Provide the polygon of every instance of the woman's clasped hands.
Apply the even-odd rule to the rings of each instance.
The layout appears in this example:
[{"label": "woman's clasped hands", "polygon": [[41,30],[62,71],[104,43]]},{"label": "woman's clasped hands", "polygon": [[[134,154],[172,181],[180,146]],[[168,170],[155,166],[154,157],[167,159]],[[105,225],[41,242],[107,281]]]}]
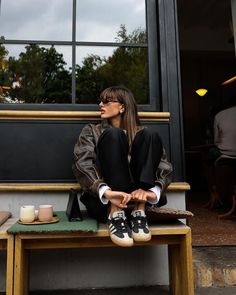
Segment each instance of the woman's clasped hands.
[{"label": "woman's clasped hands", "polygon": [[105,191],[104,196],[114,205],[122,209],[127,208],[127,205],[129,201],[133,200],[138,201],[144,203],[151,200],[154,200],[156,197],[155,193],[151,191],[146,191],[142,189],[138,189],[130,193],[126,193],[121,191],[113,191],[109,189]]}]

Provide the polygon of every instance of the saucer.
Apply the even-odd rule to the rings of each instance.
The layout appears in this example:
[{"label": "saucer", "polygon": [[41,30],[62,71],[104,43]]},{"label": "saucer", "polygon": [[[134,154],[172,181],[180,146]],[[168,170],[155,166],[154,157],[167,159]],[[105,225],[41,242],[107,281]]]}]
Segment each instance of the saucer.
[{"label": "saucer", "polygon": [[48,221],[39,221],[37,218],[35,221],[31,222],[23,222],[19,220],[18,221],[19,224],[28,225],[37,225],[48,224],[55,223],[59,222],[59,218],[57,216],[53,216],[52,220]]}]

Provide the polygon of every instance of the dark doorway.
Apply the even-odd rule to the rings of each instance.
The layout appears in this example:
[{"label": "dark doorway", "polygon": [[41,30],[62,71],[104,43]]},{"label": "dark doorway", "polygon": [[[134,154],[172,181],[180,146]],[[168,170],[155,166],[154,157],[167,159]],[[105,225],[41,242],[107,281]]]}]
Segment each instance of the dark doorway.
[{"label": "dark doorway", "polygon": [[[187,209],[193,211],[195,215],[190,222],[193,229],[193,245],[236,245],[236,230],[233,231],[235,220],[218,219],[218,215],[223,213],[224,208],[205,208],[203,204],[206,204],[210,197],[207,174],[205,173],[203,156],[206,151],[207,146],[214,143],[213,127],[214,117],[217,112],[229,97],[236,96],[236,82],[225,85],[221,83],[236,75],[236,65],[231,6],[231,0],[217,1],[191,0],[193,1],[177,0],[178,8],[178,14],[180,57],[180,61],[182,88],[185,156],[186,168],[186,180],[191,186],[191,191],[186,195]],[[208,92],[203,96],[199,96],[195,91],[200,88],[204,88]]]}]

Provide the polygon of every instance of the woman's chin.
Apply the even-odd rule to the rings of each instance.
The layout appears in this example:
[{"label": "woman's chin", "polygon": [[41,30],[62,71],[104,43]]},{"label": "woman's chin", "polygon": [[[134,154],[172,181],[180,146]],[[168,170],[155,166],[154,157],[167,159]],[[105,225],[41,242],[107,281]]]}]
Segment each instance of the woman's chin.
[{"label": "woman's chin", "polygon": [[100,117],[102,118],[100,119],[106,119],[110,117],[104,113],[101,113]]}]

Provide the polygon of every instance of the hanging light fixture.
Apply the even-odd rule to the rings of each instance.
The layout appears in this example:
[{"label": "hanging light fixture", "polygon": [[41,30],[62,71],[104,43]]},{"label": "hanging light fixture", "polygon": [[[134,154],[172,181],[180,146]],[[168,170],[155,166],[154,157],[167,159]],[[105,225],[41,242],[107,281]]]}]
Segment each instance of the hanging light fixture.
[{"label": "hanging light fixture", "polygon": [[204,88],[200,88],[195,91],[198,95],[202,97],[205,96],[208,91],[208,90]]},{"label": "hanging light fixture", "polygon": [[202,56],[199,56],[198,58],[197,69],[196,67],[197,75],[197,81],[195,91],[197,94],[198,95],[201,97],[205,96],[208,91],[205,87],[201,87],[205,84],[203,77],[205,62],[205,61]]}]

